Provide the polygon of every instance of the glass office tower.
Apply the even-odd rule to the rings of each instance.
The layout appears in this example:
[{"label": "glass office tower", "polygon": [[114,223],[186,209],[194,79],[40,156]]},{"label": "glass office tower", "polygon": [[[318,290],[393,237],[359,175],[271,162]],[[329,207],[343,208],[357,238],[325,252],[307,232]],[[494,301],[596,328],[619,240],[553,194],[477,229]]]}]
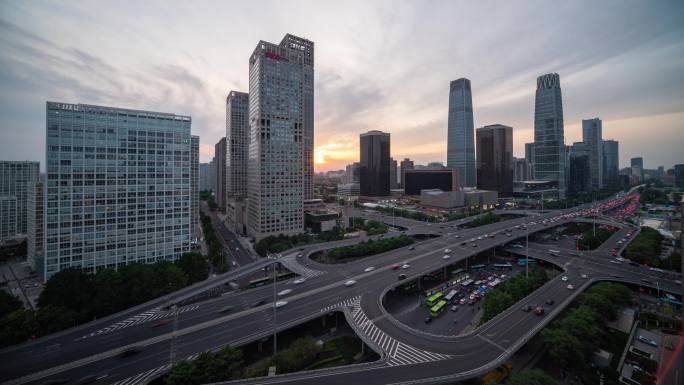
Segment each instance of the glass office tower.
[{"label": "glass office tower", "polygon": [[602,125],[602,121],[598,118],[594,118],[592,119],[586,119],[582,120],[583,138],[583,142],[588,146],[589,152],[591,187],[592,190],[598,190],[604,187],[603,163],[604,159],[603,154]]},{"label": "glass office tower", "polygon": [[78,267],[92,273],[102,268],[117,268],[132,262],[152,263],[161,260],[175,260],[190,249],[191,231],[191,120],[189,116],[90,105],[47,102],[47,138],[46,156],[47,164],[45,202],[45,279],[65,268]]},{"label": "glass office tower", "polygon": [[385,197],[390,196],[390,134],[375,130],[360,134],[360,196],[366,196]]},{"label": "glass office tower", "polygon": [[0,241],[12,238],[18,234],[26,234],[27,230],[28,188],[33,184],[39,181],[39,162],[35,161],[0,161],[0,198],[3,202],[0,205]]},{"label": "glass office tower", "polygon": [[457,168],[459,172],[461,183],[467,187],[476,187],[476,174],[473,115],[472,98],[470,80],[462,78],[450,83],[448,122],[447,167],[452,168]]},{"label": "glass office tower", "polygon": [[566,165],[566,150],[564,142],[564,133],[562,99],[559,75],[555,73],[543,75],[537,78],[537,87],[535,101],[534,132],[535,174],[535,180],[554,180],[558,182],[559,197],[565,197],[566,179],[565,173]]}]

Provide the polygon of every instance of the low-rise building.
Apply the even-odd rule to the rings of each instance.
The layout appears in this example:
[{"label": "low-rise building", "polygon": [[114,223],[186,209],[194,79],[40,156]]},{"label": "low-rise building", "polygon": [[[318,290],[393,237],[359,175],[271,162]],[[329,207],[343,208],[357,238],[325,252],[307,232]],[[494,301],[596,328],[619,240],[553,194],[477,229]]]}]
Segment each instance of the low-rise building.
[{"label": "low-rise building", "polygon": [[305,225],[307,229],[314,233],[318,233],[332,230],[337,226],[337,222],[340,217],[340,213],[335,211],[329,210],[314,210],[305,212]]},{"label": "low-rise building", "polygon": [[464,195],[463,191],[444,191],[437,189],[425,189],[421,191],[421,199],[420,201],[421,205],[432,208],[449,209],[464,206]]},{"label": "low-rise building", "polygon": [[473,189],[464,189],[464,202],[465,208],[471,210],[475,209],[479,209],[484,210],[492,208],[497,204],[498,200],[498,194],[496,191]]}]

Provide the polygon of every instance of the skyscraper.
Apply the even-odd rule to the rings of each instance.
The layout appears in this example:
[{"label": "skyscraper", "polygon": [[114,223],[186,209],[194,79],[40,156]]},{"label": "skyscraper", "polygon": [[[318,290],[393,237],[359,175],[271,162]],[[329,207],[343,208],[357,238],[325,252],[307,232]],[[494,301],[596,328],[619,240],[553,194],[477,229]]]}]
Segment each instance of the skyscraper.
[{"label": "skyscraper", "polygon": [[29,185],[27,192],[28,203],[27,212],[27,261],[32,268],[41,275],[44,274],[44,259],[43,261],[44,243],[44,183],[42,180]]},{"label": "skyscraper", "polygon": [[589,154],[591,185],[591,190],[598,190],[604,187],[603,162],[604,161],[603,154],[602,121],[598,118],[591,119],[586,119],[582,120],[583,138],[583,142],[588,146]]},{"label": "skyscraper", "polygon": [[499,195],[505,197],[512,195],[513,187],[513,152],[512,127],[498,124],[478,128],[476,132],[477,162],[477,187],[480,189],[498,191]]},{"label": "skyscraper", "polygon": [[534,134],[535,170],[535,180],[555,180],[558,184],[559,197],[564,197],[566,188],[565,171],[565,162],[566,158],[565,151],[562,100],[559,74],[554,73],[543,75],[537,78],[537,87],[535,101]]},{"label": "skyscraper", "polygon": [[226,212],[229,226],[238,233],[243,234],[245,230],[245,214],[247,191],[249,144],[249,93],[231,91],[226,100],[226,137],[227,155],[226,160],[227,164],[226,171]]},{"label": "skyscraper", "polygon": [[226,138],[222,137],[215,145],[214,163],[216,176],[216,191],[214,191],[215,201],[220,211],[226,212],[226,186],[227,156],[227,145]]},{"label": "skyscraper", "polygon": [[535,175],[535,171],[534,164],[535,160],[534,143],[525,143],[525,160],[527,163],[527,169],[528,171],[526,175],[526,180],[533,180]]},{"label": "skyscraper", "polygon": [[591,182],[591,174],[590,159],[591,147],[584,142],[577,142],[569,147],[569,151],[568,158],[569,156],[568,179],[567,192],[570,194],[575,194],[588,192],[592,189]]},{"label": "skyscraper", "polygon": [[345,173],[343,179],[343,183],[359,183],[360,179],[360,166],[359,162],[354,162],[346,166]]},{"label": "skyscraper", "polygon": [[677,187],[684,188],[684,164],[676,164],[678,165],[674,165],[675,185]]},{"label": "skyscraper", "polygon": [[191,169],[191,214],[192,236],[195,237],[200,235],[199,230],[199,180],[200,176],[199,165],[199,136],[191,135],[191,151],[190,155]]},{"label": "skyscraper", "polygon": [[470,79],[461,78],[450,82],[448,125],[447,160],[447,167],[452,168],[458,168],[461,182],[465,187],[476,187],[476,181],[473,110]]},{"label": "skyscraper", "polygon": [[618,141],[612,140],[603,140],[603,169],[604,183],[606,187],[613,189],[620,187],[619,174],[619,145]]},{"label": "skyscraper", "polygon": [[258,240],[270,235],[294,235],[302,232],[304,228],[303,200],[313,195],[313,119],[314,89],[313,82],[314,42],[287,34],[279,45],[263,41],[259,42],[249,60],[249,127],[248,200],[247,221],[248,233]]},{"label": "skyscraper", "polygon": [[5,239],[14,237],[17,234],[27,234],[27,212],[28,202],[27,191],[30,186],[39,180],[39,162],[31,161],[0,161],[0,197],[3,197],[3,208],[0,212],[0,216],[4,217],[0,221],[0,241]]},{"label": "skyscraper", "polygon": [[394,189],[398,188],[397,177],[397,161],[392,158],[390,158],[390,171],[389,169],[390,175],[390,189]]},{"label": "skyscraper", "polygon": [[401,188],[405,188],[405,178],[404,174],[406,170],[410,170],[414,169],[414,162],[412,161],[408,158],[404,158],[404,159],[400,164],[400,169],[401,179],[400,177]]},{"label": "skyscraper", "polygon": [[360,135],[360,196],[369,196],[382,197],[390,195],[390,134],[379,131],[370,131]]},{"label": "skyscraper", "polygon": [[529,169],[527,160],[523,158],[519,158],[513,157],[513,165],[514,173],[513,179],[515,182],[528,180],[528,169]]},{"label": "skyscraper", "polygon": [[213,170],[213,162],[208,163],[199,163],[199,170],[200,175],[199,190],[202,191],[207,191],[212,190],[212,181],[215,176],[215,172]]},{"label": "skyscraper", "polygon": [[152,263],[161,260],[175,260],[190,249],[191,227],[191,117],[172,114],[88,105],[47,102],[47,136],[46,157],[47,161],[45,215],[45,279],[64,268],[77,267],[93,273],[104,267],[117,268],[132,262]]},{"label": "skyscraper", "polygon": [[644,173],[643,158],[641,157],[637,157],[635,158],[631,158],[630,164],[631,166],[631,174],[632,176],[636,176],[638,177],[640,182],[644,182]]}]

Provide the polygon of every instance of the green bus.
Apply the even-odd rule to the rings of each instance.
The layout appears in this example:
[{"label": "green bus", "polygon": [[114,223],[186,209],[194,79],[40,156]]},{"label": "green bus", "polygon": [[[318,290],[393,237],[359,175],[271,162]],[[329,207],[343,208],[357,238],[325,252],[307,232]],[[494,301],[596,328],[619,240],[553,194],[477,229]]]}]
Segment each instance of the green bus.
[{"label": "green bus", "polygon": [[458,278],[459,277],[462,275],[466,274],[466,272],[464,269],[460,268],[458,269],[452,270],[451,273],[452,277]]},{"label": "green bus", "polygon": [[264,285],[269,284],[272,282],[272,277],[263,277],[265,278],[254,279],[256,280],[249,281],[248,287],[252,288],[259,287]]},{"label": "green bus", "polygon": [[426,301],[426,303],[429,307],[433,307],[443,296],[442,292],[436,292],[428,297]]},{"label": "green bus", "polygon": [[430,308],[430,316],[433,318],[437,317],[445,308],[447,301],[441,300],[435,305]]}]

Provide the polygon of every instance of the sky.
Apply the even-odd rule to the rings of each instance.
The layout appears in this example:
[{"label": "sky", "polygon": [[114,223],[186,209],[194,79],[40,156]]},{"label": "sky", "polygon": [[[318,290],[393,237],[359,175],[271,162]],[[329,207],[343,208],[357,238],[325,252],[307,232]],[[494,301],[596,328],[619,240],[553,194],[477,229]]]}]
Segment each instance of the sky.
[{"label": "sky", "polygon": [[524,143],[533,141],[534,96],[537,76],[552,72],[561,74],[566,144],[581,140],[581,119],[599,117],[603,120],[603,137],[620,141],[620,167],[628,166],[630,157],[643,156],[645,169],[684,163],[684,1],[371,1],[68,1],[0,1],[0,160],[38,160],[45,167],[45,101],[92,104],[191,115],[193,134],[200,136],[201,163],[212,159],[215,143],[225,135],[225,99],[230,90],[248,91],[248,59],[260,39],[276,43],[288,32],[315,42],[315,171],[336,170],[359,158],[359,133],[377,129],[391,133],[391,155],[398,160],[408,157],[419,163],[446,160],[447,120],[449,81],[464,77],[471,79],[475,127],[498,123],[513,126],[514,156],[524,156]]}]

